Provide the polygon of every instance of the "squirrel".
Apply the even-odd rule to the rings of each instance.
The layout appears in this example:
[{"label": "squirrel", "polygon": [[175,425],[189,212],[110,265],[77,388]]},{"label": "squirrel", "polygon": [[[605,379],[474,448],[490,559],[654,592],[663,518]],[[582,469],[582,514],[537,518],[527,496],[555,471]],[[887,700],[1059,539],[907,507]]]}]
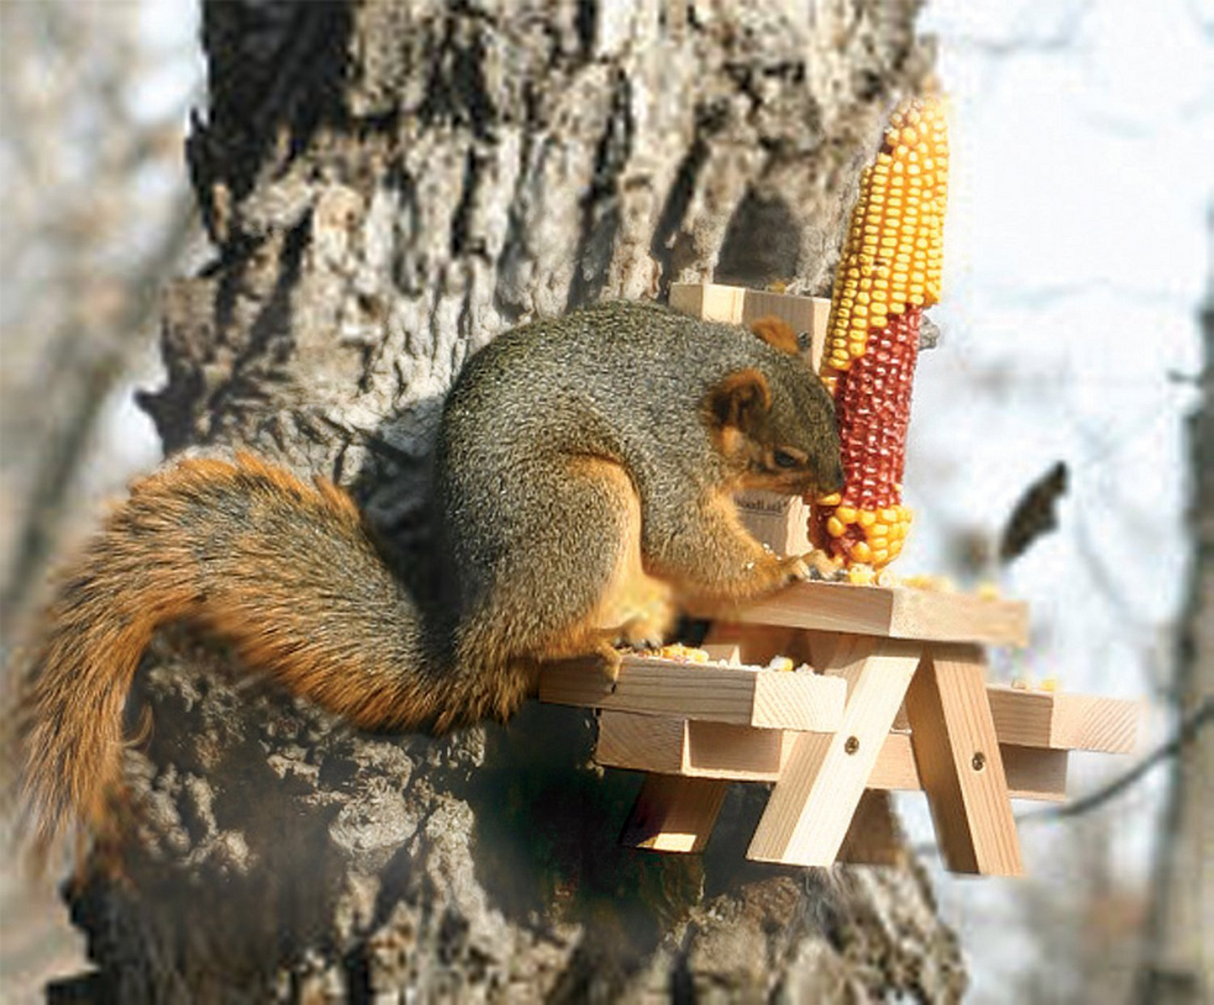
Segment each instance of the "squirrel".
[{"label": "squirrel", "polygon": [[242,664],[364,729],[441,731],[487,718],[508,718],[535,688],[541,662],[598,653],[613,676],[621,658],[612,643],[659,644],[681,604],[736,601],[765,595],[808,573],[802,556],[774,556],[741,527],[731,496],[744,487],[794,494],[830,493],[843,486],[832,398],[800,356],[792,328],[775,320],[745,328],[701,321],[655,305],[620,302],[526,324],[497,337],[469,359],[444,401],[434,454],[435,566],[442,571],[434,597],[415,597],[391,568],[384,549],[348,494],[321,478],[310,484],[245,452],[227,460],[193,457],[139,480],[62,580],[24,672],[14,729],[23,814],[34,845],[45,850],[70,832],[100,834],[120,788],[123,710],[132,677],[156,627],[183,619],[229,643]]}]

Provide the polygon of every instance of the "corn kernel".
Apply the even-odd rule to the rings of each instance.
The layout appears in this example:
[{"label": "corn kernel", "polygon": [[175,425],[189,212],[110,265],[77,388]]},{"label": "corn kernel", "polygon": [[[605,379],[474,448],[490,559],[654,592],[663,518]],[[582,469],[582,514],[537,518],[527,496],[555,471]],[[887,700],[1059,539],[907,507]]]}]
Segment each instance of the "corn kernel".
[{"label": "corn kernel", "polygon": [[827,531],[833,537],[841,537],[845,532],[845,525],[835,516],[831,516],[827,521]]},{"label": "corn kernel", "polygon": [[841,501],[842,497],[840,492],[835,492],[817,499],[817,504],[823,506],[837,506]]},{"label": "corn kernel", "polygon": [[851,566],[848,570],[848,578],[849,582],[855,585],[869,585],[873,583],[875,579],[875,571],[870,567],[863,564]]}]

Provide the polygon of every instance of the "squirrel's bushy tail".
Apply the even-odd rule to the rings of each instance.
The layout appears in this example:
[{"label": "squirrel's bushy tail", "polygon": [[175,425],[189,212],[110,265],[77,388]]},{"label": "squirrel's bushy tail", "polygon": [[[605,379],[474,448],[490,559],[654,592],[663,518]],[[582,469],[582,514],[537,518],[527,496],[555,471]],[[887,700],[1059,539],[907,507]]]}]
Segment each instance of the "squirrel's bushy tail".
[{"label": "squirrel's bushy tail", "polygon": [[155,629],[169,620],[187,619],[228,639],[248,665],[270,672],[290,689],[364,727],[418,725],[448,715],[450,679],[425,654],[418,612],[401,583],[388,571],[350,498],[326,481],[310,485],[245,454],[232,463],[210,459],[190,459],[139,482],[60,583],[40,641],[28,654],[12,723],[24,823],[37,848],[47,849],[78,823],[103,828],[121,772],[123,707],[137,664]]}]

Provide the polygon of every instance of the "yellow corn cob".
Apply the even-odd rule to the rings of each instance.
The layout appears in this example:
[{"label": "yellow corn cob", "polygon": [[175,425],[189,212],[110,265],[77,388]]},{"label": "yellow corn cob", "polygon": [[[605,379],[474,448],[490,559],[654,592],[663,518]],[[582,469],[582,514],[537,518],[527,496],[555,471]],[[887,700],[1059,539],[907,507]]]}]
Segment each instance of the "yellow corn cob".
[{"label": "yellow corn cob", "polygon": [[938,302],[940,296],[944,214],[947,192],[948,147],[946,121],[941,103],[933,98],[915,98],[902,103],[892,114],[877,161],[862,171],[859,191],[833,293],[824,363],[835,371],[846,370],[865,350],[870,329],[884,327],[890,315],[902,314],[909,306],[924,307]]}]

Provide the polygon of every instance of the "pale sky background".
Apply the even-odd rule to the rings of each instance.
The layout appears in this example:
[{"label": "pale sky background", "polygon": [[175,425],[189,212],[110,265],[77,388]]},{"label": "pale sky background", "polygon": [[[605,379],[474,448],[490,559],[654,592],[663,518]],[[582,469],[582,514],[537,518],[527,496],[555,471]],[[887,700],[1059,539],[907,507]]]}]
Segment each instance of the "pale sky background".
[{"label": "pale sky background", "polygon": [[[1206,221],[1214,159],[1214,80],[1211,76],[1214,5],[1200,0],[1108,0],[1084,3],[933,0],[922,15],[921,28],[940,37],[939,75],[951,103],[952,176],[945,256],[945,301],[931,313],[945,334],[941,348],[922,357],[916,387],[906,486],[918,519],[899,571],[940,571],[945,531],[962,524],[997,532],[1022,490],[1057,459],[1071,465],[1071,493],[1060,508],[1062,528],[1013,567],[1003,589],[1032,603],[1035,644],[1015,661],[1002,657],[997,671],[1059,677],[1065,689],[1125,696],[1148,696],[1170,672],[1170,627],[1186,574],[1183,417],[1196,401],[1190,378],[1200,366],[1196,311],[1208,283],[1210,249]],[[1011,975],[1048,966],[1013,896],[1014,881],[955,879],[937,870],[937,890],[971,957],[973,1003],[1011,1002]],[[149,40],[174,57],[140,91],[150,113],[169,107],[196,85],[201,61],[193,47],[194,20],[176,0],[145,4]],[[1145,879],[1164,776],[1158,771],[1145,784],[1100,811],[1117,815],[1117,867],[1131,881]],[[149,422],[132,404],[128,387],[113,401],[101,434],[129,470],[151,467],[159,453]],[[1027,871],[1043,896],[1065,899],[1068,885],[1053,849],[1075,836],[1064,822],[1023,828]],[[1082,792],[1129,765],[1129,759],[1080,755],[1072,759],[1071,791]],[[901,797],[911,835],[926,842],[933,836],[922,798]],[[155,349],[150,346],[139,384],[158,383]],[[1157,713],[1148,721],[1148,743],[1162,738],[1169,724]],[[110,452],[105,481],[117,467]]]}]

